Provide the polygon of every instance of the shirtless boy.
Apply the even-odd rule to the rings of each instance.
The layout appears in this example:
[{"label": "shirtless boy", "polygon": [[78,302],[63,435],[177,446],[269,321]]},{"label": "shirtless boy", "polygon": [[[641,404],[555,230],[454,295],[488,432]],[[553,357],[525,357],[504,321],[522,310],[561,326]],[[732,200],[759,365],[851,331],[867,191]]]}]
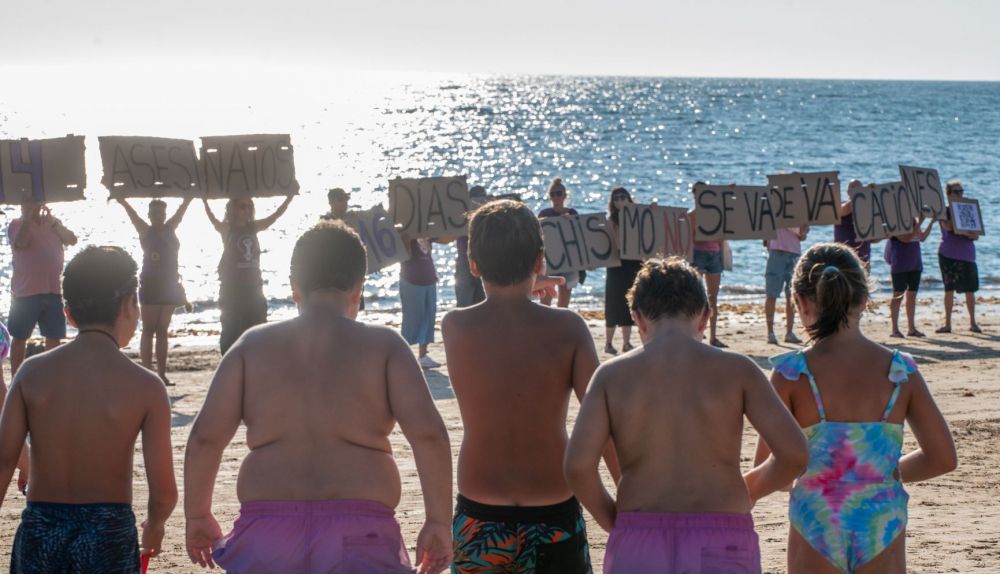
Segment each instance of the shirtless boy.
[{"label": "shirtless boy", "polygon": [[571,392],[581,399],[599,359],[585,322],[574,312],[546,307],[531,301],[533,282],[544,266],[540,225],[532,212],[521,203],[503,199],[479,208],[471,217],[469,229],[469,256],[472,273],[483,280],[487,300],[475,306],[449,312],[441,323],[450,378],[463,417],[464,435],[458,462],[458,498],[452,530],[456,542],[452,573],[494,572],[498,571],[584,573],[591,569],[582,510],[563,477],[561,464],[567,443],[566,418]]},{"label": "shirtless boy", "polygon": [[[565,472],[572,489],[603,528],[611,532],[604,564],[605,573],[713,572],[721,566],[742,566],[741,572],[761,572],[759,548],[750,511],[756,500],[785,485],[805,468],[808,457],[805,439],[758,367],[746,357],[714,348],[700,341],[711,315],[707,296],[696,271],[681,259],[645,263],[628,297],[644,347],[606,363],[597,370],[581,409],[566,455]],[[740,465],[744,414],[767,441],[780,441],[770,458],[743,476]],[[623,471],[615,500],[606,492],[598,472],[599,457],[611,436]]]},{"label": "shirtless boy", "polygon": [[[141,367],[120,352],[134,334],[140,314],[137,299],[136,262],[120,248],[91,246],[78,253],[65,268],[63,283],[67,319],[80,330],[74,341],[24,361],[14,379],[0,419],[0,483],[5,494],[27,434],[31,435],[28,501],[12,549],[11,573],[86,572],[139,573],[140,554],[155,555],[160,551],[166,522],[177,500],[172,461],[170,404],[164,386],[155,374]],[[148,512],[139,544],[135,519],[132,509],[133,459],[136,439],[140,432],[149,491]]]},{"label": "shirtless boy", "polygon": [[[222,359],[188,441],[185,464],[185,506],[187,550],[192,561],[211,568],[214,564],[242,574],[269,572],[324,573],[332,571],[386,573],[413,572],[394,511],[401,498],[401,481],[388,438],[397,422],[411,445],[421,483],[426,517],[416,543],[416,559],[421,572],[437,572],[446,567],[451,556],[450,509],[452,467],[448,435],[419,367],[405,342],[392,330],[356,322],[366,269],[366,254],[358,235],[339,222],[322,222],[299,237],[292,255],[290,280],[299,317],[249,329]],[[224,537],[212,511],[212,493],[224,448],[229,444],[242,420],[246,427],[246,442],[250,451],[241,466],[236,490],[242,506],[232,532]]]}]

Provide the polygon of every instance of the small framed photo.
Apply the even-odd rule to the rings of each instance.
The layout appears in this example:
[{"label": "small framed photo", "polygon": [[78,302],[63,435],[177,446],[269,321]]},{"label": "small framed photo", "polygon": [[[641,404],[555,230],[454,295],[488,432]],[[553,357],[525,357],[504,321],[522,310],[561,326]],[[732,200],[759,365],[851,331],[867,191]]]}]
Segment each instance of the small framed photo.
[{"label": "small framed photo", "polygon": [[963,198],[951,200],[950,207],[954,231],[956,232],[969,233],[977,235],[985,235],[985,231],[980,207],[979,200]]}]

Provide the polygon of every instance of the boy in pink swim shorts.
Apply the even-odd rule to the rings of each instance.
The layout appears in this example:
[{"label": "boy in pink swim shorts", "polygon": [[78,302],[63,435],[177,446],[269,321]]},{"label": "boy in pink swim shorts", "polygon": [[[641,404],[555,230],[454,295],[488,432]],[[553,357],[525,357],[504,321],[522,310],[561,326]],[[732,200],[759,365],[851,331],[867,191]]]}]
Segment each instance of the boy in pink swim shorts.
[{"label": "boy in pink swim shorts", "polygon": [[[566,452],[564,468],[568,482],[578,498],[610,535],[603,572],[628,574],[688,572],[761,573],[759,546],[750,511],[755,500],[785,485],[805,468],[808,458],[805,438],[755,363],[743,356],[707,345],[701,341],[711,313],[707,295],[697,272],[686,262],[678,259],[646,262],[627,296],[644,347],[604,363],[594,374]],[[742,475],[740,461],[744,414],[763,437],[780,442],[766,461]],[[622,470],[615,499],[606,491],[597,466],[609,439],[613,440]]]},{"label": "boy in pink swim shorts", "polygon": [[[405,342],[395,331],[356,322],[366,268],[366,252],[356,233],[339,222],[322,222],[299,237],[292,255],[290,280],[299,315],[295,318],[252,328],[243,335],[222,359],[190,436],[185,459],[185,506],[187,550],[192,561],[208,568],[216,564],[231,572],[247,574],[279,572],[310,573],[414,573],[393,511],[401,497],[401,481],[388,437],[397,422],[411,445],[423,493],[426,519],[416,541],[416,563],[420,572],[439,572],[450,563],[452,467],[448,435],[419,366]],[[247,455],[241,466],[236,489],[242,507],[232,532],[224,537],[211,509],[213,487],[223,453],[242,421],[246,426]]]}]

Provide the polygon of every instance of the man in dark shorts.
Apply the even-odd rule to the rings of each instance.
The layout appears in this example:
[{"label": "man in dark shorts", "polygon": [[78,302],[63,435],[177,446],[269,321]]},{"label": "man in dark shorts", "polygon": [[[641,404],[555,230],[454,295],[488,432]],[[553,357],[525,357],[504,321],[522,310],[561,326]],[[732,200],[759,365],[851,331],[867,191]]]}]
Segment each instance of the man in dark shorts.
[{"label": "man in dark shorts", "polygon": [[77,244],[76,236],[51,214],[47,206],[34,201],[21,204],[21,217],[10,222],[8,229],[8,237],[13,253],[13,272],[11,282],[12,302],[7,325],[12,336],[11,351],[11,373],[15,375],[25,357],[27,341],[31,336],[37,324],[45,341],[46,351],[55,348],[66,335],[66,326],[62,303],[60,275],[63,267],[65,246]]},{"label": "man in dark shorts", "polygon": [[[977,333],[982,332],[976,321],[975,314],[975,294],[979,287],[979,282],[975,243],[979,235],[969,233],[955,232],[950,209],[946,211],[948,218],[940,222],[942,237],[939,249],[939,264],[945,291],[944,302],[945,324],[936,330],[937,333],[950,333],[952,328],[951,321],[955,292],[964,293],[970,321],[970,331]],[[965,190],[959,180],[952,180],[945,185],[949,200],[962,198]]]},{"label": "man in dark shorts", "polygon": [[[450,311],[441,322],[449,373],[465,429],[458,461],[458,497],[453,525],[455,549],[452,573],[508,572],[582,574],[591,572],[584,518],[561,470],[567,442],[566,415],[571,394],[582,398],[599,360],[587,325],[575,312],[536,304],[531,299],[534,280],[544,267],[540,225],[529,209],[519,202],[503,200],[482,206],[471,216],[469,228],[469,256],[472,273],[483,280],[487,300],[476,306]],[[617,464],[611,456],[611,472],[617,477]]]}]

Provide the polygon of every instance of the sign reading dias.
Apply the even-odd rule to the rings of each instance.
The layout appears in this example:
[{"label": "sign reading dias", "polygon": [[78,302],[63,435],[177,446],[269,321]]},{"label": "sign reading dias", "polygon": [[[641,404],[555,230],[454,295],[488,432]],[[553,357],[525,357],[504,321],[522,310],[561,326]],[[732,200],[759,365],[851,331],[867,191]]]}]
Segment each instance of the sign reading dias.
[{"label": "sign reading dias", "polygon": [[932,217],[936,219],[945,219],[947,215],[947,206],[940,178],[936,169],[904,166],[900,165],[899,170],[903,186],[910,197],[911,204],[915,206],[927,217]]},{"label": "sign reading dias", "polygon": [[201,138],[202,146],[200,151],[203,187],[206,197],[213,198],[240,196],[268,197],[290,195],[298,192],[299,185],[295,177],[293,151],[288,134],[265,134],[257,135],[214,136]]},{"label": "sign reading dias", "polygon": [[398,232],[411,238],[457,236],[466,235],[466,214],[472,207],[465,175],[456,177],[434,177],[418,179],[405,179],[399,178],[391,180],[389,186],[389,211],[394,222],[401,227]]},{"label": "sign reading dias", "polygon": [[849,191],[852,204],[854,228],[858,241],[880,240],[890,237],[906,235],[914,231],[921,213],[911,202],[911,196],[900,181],[882,184],[873,184],[866,187],[858,187]]},{"label": "sign reading dias", "polygon": [[696,185],[693,190],[695,197],[695,240],[702,241],[737,240],[744,239],[772,239],[776,238],[777,215],[771,205],[769,188],[764,186],[720,186]]},{"label": "sign reading dias", "polygon": [[547,273],[564,273],[601,267],[619,267],[621,262],[612,232],[604,213],[593,213],[567,217],[559,216],[543,218],[540,223],[542,229]]},{"label": "sign reading dias", "polygon": [[55,202],[82,200],[86,185],[85,148],[84,136],[69,135],[61,138],[34,140],[0,140],[0,203],[20,204],[26,201]]},{"label": "sign reading dias", "polygon": [[352,212],[347,213],[344,218],[344,222],[357,231],[366,248],[367,256],[367,273],[373,273],[391,265],[408,260],[409,256],[400,235],[396,230],[385,209],[382,205],[377,205],[369,210]]},{"label": "sign reading dias", "polygon": [[806,225],[827,225],[840,223],[841,191],[837,171],[829,172],[780,174],[768,176],[768,185],[771,191],[770,200],[778,228],[800,227]]},{"label": "sign reading dias", "polygon": [[146,137],[131,137],[107,136],[98,138],[103,166],[102,184],[109,190],[111,198],[128,197],[185,197],[202,193],[199,164],[193,140]]},{"label": "sign reading dias", "polygon": [[654,257],[678,256],[690,261],[693,255],[693,236],[690,217],[686,208],[636,204],[626,204],[622,209],[619,216],[619,233],[618,237],[622,259],[631,260],[641,260]]}]

